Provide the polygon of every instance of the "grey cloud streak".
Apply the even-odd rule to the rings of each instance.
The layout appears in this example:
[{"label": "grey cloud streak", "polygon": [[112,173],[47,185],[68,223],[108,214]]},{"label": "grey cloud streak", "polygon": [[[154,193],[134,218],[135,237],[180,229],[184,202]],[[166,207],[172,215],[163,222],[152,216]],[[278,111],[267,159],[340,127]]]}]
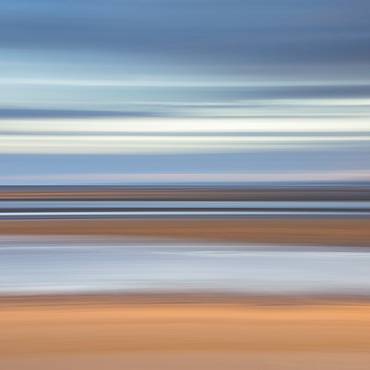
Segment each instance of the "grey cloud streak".
[{"label": "grey cloud streak", "polygon": [[[89,96],[91,92],[84,87],[73,87],[80,100],[78,110],[55,105],[54,109],[40,108],[34,109],[22,108],[20,101],[16,107],[0,107],[0,119],[21,118],[69,118],[118,117],[205,116],[215,114],[221,116],[243,116],[247,117],[260,116],[280,117],[287,116],[302,116],[302,108],[305,116],[339,116],[344,114],[347,116],[370,115],[369,99],[370,95],[370,85],[333,85],[303,86],[244,86],[227,87],[223,86],[203,87],[184,86],[162,87],[148,86],[95,89],[96,93],[100,92],[101,96],[98,101],[93,104],[89,103]],[[110,99],[116,96],[122,98],[122,102],[112,106]],[[40,102],[46,103],[50,91],[48,89],[40,98]],[[30,96],[35,89],[30,85],[27,90]]]},{"label": "grey cloud streak", "polygon": [[368,171],[368,162],[370,158],[369,146],[342,150],[290,150],[231,153],[168,155],[65,155],[8,154],[2,154],[0,184],[12,183],[12,176],[28,176],[49,175],[49,183],[54,183],[53,174],[58,175],[68,174],[69,175],[98,174],[102,175],[101,182],[106,183],[103,174],[157,174],[196,173],[200,174],[215,173],[221,174],[242,173],[300,173],[309,173],[313,171]]}]

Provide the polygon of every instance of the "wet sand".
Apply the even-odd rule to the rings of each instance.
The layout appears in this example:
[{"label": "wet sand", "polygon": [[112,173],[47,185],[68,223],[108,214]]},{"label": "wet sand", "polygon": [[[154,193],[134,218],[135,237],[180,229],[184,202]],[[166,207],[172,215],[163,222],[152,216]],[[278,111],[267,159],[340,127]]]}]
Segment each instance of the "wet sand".
[{"label": "wet sand", "polygon": [[342,218],[338,219],[318,218],[230,218],[226,219],[216,218],[170,218],[166,219],[144,218],[130,219],[54,219],[32,220],[0,220],[0,235],[91,235],[100,236],[105,235],[133,237],[179,238],[191,240],[199,240],[229,242],[304,245],[365,246],[370,246],[370,219],[362,218]]},{"label": "wet sand", "polygon": [[244,369],[248,367],[262,369],[367,369],[370,359],[370,304],[349,302],[302,304],[276,304],[272,301],[267,305],[256,305],[224,303],[178,303],[164,304],[160,299],[155,303],[110,304],[97,298],[83,304],[66,300],[57,304],[43,303],[35,304],[2,302],[0,306],[0,369],[69,369],[73,368],[108,369]]}]

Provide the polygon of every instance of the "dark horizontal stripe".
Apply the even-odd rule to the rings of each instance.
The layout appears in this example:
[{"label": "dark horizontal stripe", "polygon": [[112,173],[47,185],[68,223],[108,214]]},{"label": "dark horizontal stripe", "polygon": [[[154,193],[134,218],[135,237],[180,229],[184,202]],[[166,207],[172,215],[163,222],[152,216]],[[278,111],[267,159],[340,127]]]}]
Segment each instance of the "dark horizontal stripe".
[{"label": "dark horizontal stripe", "polygon": [[357,212],[366,213],[370,212],[370,209],[358,208],[279,208],[266,208],[262,207],[256,208],[218,208],[202,208],[198,207],[186,208],[181,207],[179,208],[168,207],[164,208],[159,207],[153,208],[146,207],[126,208],[119,207],[115,208],[114,207],[100,208],[93,207],[89,208],[16,208],[18,209],[10,208],[6,208],[0,209],[0,214],[5,213],[34,213],[53,212],[62,213],[87,212],[91,213],[114,212],[118,213],[125,212],[129,213],[134,212],[181,212],[185,213],[196,212],[252,212],[308,212],[306,213],[315,212]]},{"label": "dark horizontal stripe", "polygon": [[190,212],[184,212],[180,214],[164,212],[142,214],[137,211],[137,214],[127,213],[116,213],[109,214],[97,213],[75,214],[61,213],[52,215],[40,213],[33,213],[25,214],[15,213],[11,215],[4,215],[0,213],[0,220],[67,220],[96,219],[154,219],[188,219],[192,220],[201,219],[221,219],[225,220],[230,219],[290,219],[346,219],[368,219],[370,216],[370,212],[366,213],[356,211],[354,212],[306,212],[260,212],[240,213],[234,212],[230,213],[222,212],[213,212],[212,214],[200,212],[195,214]]}]

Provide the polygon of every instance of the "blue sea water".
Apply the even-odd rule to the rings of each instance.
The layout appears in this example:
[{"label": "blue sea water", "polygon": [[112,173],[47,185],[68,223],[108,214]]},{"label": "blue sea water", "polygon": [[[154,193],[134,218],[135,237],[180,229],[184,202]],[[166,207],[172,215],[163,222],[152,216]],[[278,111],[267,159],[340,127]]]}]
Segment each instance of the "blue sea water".
[{"label": "blue sea water", "polygon": [[171,240],[139,239],[99,239],[56,236],[52,237],[2,236],[0,240],[0,294],[67,293],[88,292],[200,292],[235,293],[318,294],[353,294],[370,295],[370,248],[340,247],[295,247],[227,244],[197,244]]}]

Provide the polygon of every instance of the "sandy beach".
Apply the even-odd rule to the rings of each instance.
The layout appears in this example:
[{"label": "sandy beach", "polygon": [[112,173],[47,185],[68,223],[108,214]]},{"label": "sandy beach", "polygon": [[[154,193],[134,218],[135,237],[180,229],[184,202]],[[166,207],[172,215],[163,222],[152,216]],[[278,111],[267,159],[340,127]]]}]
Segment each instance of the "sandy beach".
[{"label": "sandy beach", "polygon": [[[166,298],[160,297],[110,300],[100,297],[81,298],[37,299],[25,296],[20,299],[8,297],[0,299],[0,370],[83,369],[128,369],[132,370],[159,369],[220,369],[305,370],[312,369],[367,370],[370,362],[370,305],[368,301],[339,300],[330,302],[321,300],[295,300],[281,301],[272,298],[265,300],[231,300],[220,297]],[[195,240],[306,245],[370,246],[370,219],[206,219],[110,219],[48,220],[0,220],[0,235],[71,235],[180,238],[184,240]]]},{"label": "sandy beach", "polygon": [[78,301],[50,302],[14,301],[2,302],[0,306],[0,369],[42,369],[47,368],[66,369],[86,367],[97,369],[103,367],[109,369],[186,369],[190,367],[200,369],[239,369],[256,366],[260,369],[307,369],[315,367],[322,369],[366,369],[370,360],[370,306],[367,302],[303,303],[278,304],[271,301],[267,304],[246,304],[225,302],[211,303],[165,303],[159,299],[146,303],[114,303],[95,298],[82,303]]},{"label": "sandy beach", "polygon": [[53,219],[31,220],[0,220],[0,235],[94,235],[98,236],[107,235],[117,236],[181,238],[182,239],[245,243],[287,244],[304,245],[365,246],[370,246],[370,219],[352,218],[329,219],[323,218],[254,218],[231,218],[226,219],[216,218],[164,218],[160,219],[148,218],[130,219]]}]

